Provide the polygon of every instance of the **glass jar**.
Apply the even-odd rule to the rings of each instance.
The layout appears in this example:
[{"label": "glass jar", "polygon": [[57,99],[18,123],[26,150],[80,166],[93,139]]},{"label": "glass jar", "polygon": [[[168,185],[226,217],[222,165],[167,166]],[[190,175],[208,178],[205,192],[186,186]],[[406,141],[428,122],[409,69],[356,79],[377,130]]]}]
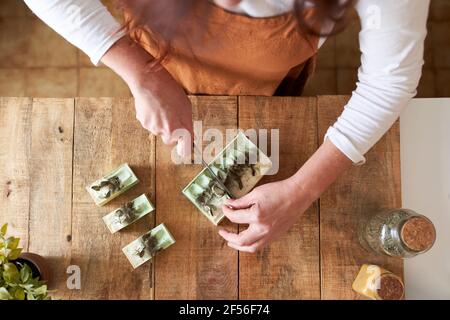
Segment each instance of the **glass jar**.
[{"label": "glass jar", "polygon": [[434,244],[436,237],[436,232],[433,223],[426,217],[408,209],[389,209],[376,214],[369,218],[366,222],[361,224],[359,232],[359,241],[363,247],[376,253],[401,258],[409,258],[428,251]]}]

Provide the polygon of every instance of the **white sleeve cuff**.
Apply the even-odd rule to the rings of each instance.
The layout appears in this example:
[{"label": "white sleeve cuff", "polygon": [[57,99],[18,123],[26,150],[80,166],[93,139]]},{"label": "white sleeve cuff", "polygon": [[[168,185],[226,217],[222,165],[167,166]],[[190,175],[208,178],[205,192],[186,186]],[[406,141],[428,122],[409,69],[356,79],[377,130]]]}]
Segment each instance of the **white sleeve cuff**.
[{"label": "white sleeve cuff", "polygon": [[91,53],[90,57],[91,61],[95,66],[99,65],[102,58],[111,47],[120,39],[126,35],[126,33],[124,30],[120,30],[120,31],[116,33],[112,36],[104,39],[103,43],[99,44],[99,45],[93,53]]},{"label": "white sleeve cuff", "polygon": [[345,155],[352,161],[355,166],[363,165],[366,161],[365,157],[361,154],[347,137],[334,127],[330,127],[327,131],[324,139],[328,139]]}]

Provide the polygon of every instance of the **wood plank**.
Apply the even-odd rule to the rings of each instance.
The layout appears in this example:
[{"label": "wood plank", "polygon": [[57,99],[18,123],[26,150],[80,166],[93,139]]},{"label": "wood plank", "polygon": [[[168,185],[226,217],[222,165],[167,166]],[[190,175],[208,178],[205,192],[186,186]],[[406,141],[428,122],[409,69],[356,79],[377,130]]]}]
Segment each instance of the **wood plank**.
[{"label": "wood plank", "polygon": [[[240,277],[239,290],[241,299],[320,299],[319,248],[319,238],[318,207],[316,203],[300,217],[298,221],[286,234],[257,254],[250,254],[240,253],[240,264],[239,271]],[[302,98],[280,97],[265,98],[259,97],[239,97],[239,126],[243,129],[279,129],[280,147],[279,154],[280,164],[278,174],[264,178],[261,183],[266,183],[286,178],[295,173],[317,148],[316,103],[316,98]]]},{"label": "wood plank", "polygon": [[52,289],[56,289],[55,296],[62,298],[68,295],[66,283],[67,276],[66,269],[70,265],[72,197],[73,128],[74,112],[74,99],[33,99],[31,148],[30,159],[30,232],[29,251],[39,254],[47,258],[53,273],[53,281],[49,284]]},{"label": "wood plank", "polygon": [[[102,220],[102,216],[145,192],[154,202],[154,176],[155,162],[154,137],[149,138],[148,132],[142,128],[135,117],[134,102],[130,99],[77,99],[75,109],[73,202],[72,233],[72,255],[71,264],[80,266],[82,275],[81,290],[72,290],[71,299],[153,299],[151,264],[147,263],[134,271],[121,250],[124,246],[152,228],[154,224],[154,214],[149,215],[115,235],[110,233]],[[97,208],[84,187],[125,162],[128,163],[140,180],[139,184],[103,207]]]},{"label": "wood plank", "polygon": [[[402,276],[403,264],[401,260],[376,256],[361,248],[357,239],[357,230],[359,218],[385,207],[395,208],[401,206],[400,177],[399,127],[397,122],[382,139],[367,155],[367,163],[360,167],[355,167],[331,186],[322,196],[320,200],[320,216],[322,295],[322,299],[357,299],[362,298],[352,291],[351,285],[361,265],[365,263],[378,264]],[[329,126],[333,124],[347,102],[349,97],[329,96],[319,97],[318,107],[319,135],[321,140]]]},{"label": "wood plank", "polygon": [[[206,218],[182,195],[181,191],[195,176],[201,169],[201,165],[175,165],[171,160],[171,147],[165,147],[159,138],[157,144],[157,160],[156,179],[157,201],[157,222],[166,224],[173,234],[177,242],[166,252],[161,253],[156,260],[156,299],[236,299],[238,283],[238,257],[236,252],[227,247],[222,239],[217,233],[218,229]],[[193,120],[203,120],[203,129],[215,128],[224,132],[226,128],[236,129],[237,123],[237,101],[235,97],[192,97],[193,109]],[[236,226],[223,222],[220,226],[225,226],[231,230],[236,230]]]},{"label": "wood plank", "polygon": [[0,224],[9,223],[9,227],[8,234],[20,237],[21,241],[20,246],[27,250],[29,230],[28,226],[29,218],[29,195],[30,191],[29,172],[32,100],[28,98],[0,98],[0,210]]}]

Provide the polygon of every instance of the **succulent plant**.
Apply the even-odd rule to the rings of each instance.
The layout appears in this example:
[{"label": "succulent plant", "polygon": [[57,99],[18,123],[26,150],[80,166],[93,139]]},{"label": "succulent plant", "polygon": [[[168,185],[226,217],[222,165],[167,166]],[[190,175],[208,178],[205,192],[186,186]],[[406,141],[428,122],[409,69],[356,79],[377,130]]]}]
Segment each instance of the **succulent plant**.
[{"label": "succulent plant", "polygon": [[6,237],[7,229],[7,224],[4,224],[0,230],[0,300],[49,300],[47,285],[37,277],[33,277],[32,269],[27,264],[17,261],[21,254],[22,250],[19,246],[20,239],[13,237]]}]

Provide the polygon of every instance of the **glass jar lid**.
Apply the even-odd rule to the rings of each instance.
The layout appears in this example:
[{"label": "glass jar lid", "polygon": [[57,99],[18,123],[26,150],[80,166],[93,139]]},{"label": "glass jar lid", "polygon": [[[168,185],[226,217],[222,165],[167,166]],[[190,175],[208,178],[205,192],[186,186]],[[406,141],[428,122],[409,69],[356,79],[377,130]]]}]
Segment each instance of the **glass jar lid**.
[{"label": "glass jar lid", "polygon": [[424,252],[430,249],[433,245],[435,241],[436,237],[436,232],[433,224],[430,220],[425,217],[421,216],[413,216],[405,221],[401,227],[400,234],[401,240],[407,248],[415,252]]}]

